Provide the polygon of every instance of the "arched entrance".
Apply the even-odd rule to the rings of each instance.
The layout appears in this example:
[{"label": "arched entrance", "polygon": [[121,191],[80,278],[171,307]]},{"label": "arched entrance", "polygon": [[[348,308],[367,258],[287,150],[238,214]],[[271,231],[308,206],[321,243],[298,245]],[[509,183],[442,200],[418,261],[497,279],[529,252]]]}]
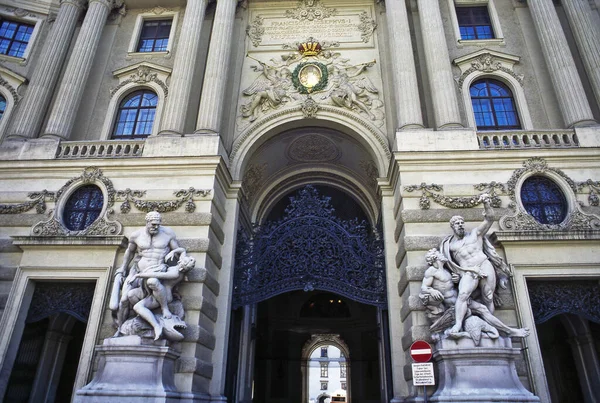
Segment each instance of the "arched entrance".
[{"label": "arched entrance", "polygon": [[[309,402],[306,390],[306,346],[319,335],[336,334],[343,342],[348,356],[348,385],[353,401],[378,402],[387,400],[387,310],[385,275],[381,237],[375,227],[365,220],[367,216],[358,203],[340,191],[322,186],[318,189],[313,186],[307,186],[288,195],[272,206],[267,219],[249,234],[238,233],[233,301],[234,310],[228,378],[237,377],[237,384],[251,385],[252,400],[263,402]],[[252,350],[252,359],[231,357],[248,357],[248,349]],[[324,388],[329,388],[326,376],[323,380]],[[322,390],[330,397],[334,391]]]}]

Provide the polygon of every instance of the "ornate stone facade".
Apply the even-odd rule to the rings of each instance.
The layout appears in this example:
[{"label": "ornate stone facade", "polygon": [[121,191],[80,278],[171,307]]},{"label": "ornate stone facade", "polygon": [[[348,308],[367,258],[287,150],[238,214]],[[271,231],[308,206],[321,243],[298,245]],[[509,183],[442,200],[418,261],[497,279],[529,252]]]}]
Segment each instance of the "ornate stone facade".
[{"label": "ornate stone facade", "polygon": [[[42,1],[0,5],[1,20],[27,31],[0,59],[0,401],[142,401],[247,402],[273,402],[307,395],[302,359],[327,342],[347,352],[352,375],[345,384],[348,401],[366,403],[422,400],[422,391],[411,377],[410,345],[417,339],[433,342],[439,385],[428,388],[433,402],[465,401],[466,390],[453,388],[458,381],[477,389],[478,401],[551,401],[567,389],[575,400],[589,403],[600,391],[590,379],[600,379],[597,355],[597,284],[600,279],[600,118],[597,25],[600,15],[594,1],[417,0],[413,1],[335,0],[163,1]],[[164,225],[177,233],[177,244],[162,245],[167,252],[181,248],[198,261],[181,279],[179,306],[166,307],[172,313],[185,311],[185,327],[171,326],[169,343],[154,322],[121,314],[123,337],[113,338],[110,289],[147,212],[161,212]],[[453,325],[430,328],[437,292],[421,299],[423,280],[434,278],[426,253],[442,244],[452,217],[461,215],[464,227],[489,236],[498,257],[507,264],[502,276],[495,271],[478,272],[484,259],[458,273],[478,277],[469,304],[454,338],[443,336]],[[157,260],[157,277],[145,279],[135,293],[146,299],[176,264],[142,243],[133,243],[142,257]],[[157,373],[137,383],[135,364],[117,365],[122,349],[132,362],[141,350],[145,356],[143,368],[166,368],[168,379]],[[18,346],[28,349],[34,337],[40,347],[37,367],[16,383],[12,376],[27,366]],[[56,393],[64,362],[78,362],[71,395]],[[315,302],[347,307],[347,316],[328,315],[334,308],[304,315]],[[324,199],[310,201],[298,215],[294,209],[306,188],[316,190]],[[463,287],[448,275],[442,288],[458,300]],[[467,20],[477,13],[490,22],[471,35]],[[116,388],[112,368],[131,382],[136,388]],[[467,378],[453,379],[454,352]],[[445,259],[466,260],[467,253],[457,246]],[[576,363],[570,376],[560,375],[568,356]],[[503,371],[511,374],[509,387],[491,378]],[[489,371],[486,381],[472,384],[476,371]],[[525,329],[531,334],[509,341],[506,336]],[[67,340],[82,347],[71,355]],[[319,396],[334,395],[330,383]],[[83,225],[73,230],[67,215]],[[167,312],[152,313],[159,324]],[[95,386],[84,389],[97,374]]]}]

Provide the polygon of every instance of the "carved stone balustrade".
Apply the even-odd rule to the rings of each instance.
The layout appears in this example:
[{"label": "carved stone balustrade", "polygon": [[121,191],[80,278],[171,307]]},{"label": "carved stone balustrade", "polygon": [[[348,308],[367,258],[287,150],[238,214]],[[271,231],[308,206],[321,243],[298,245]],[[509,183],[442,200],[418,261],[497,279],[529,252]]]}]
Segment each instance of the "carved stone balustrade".
[{"label": "carved stone balustrade", "polygon": [[113,140],[105,141],[77,141],[61,142],[57,149],[56,159],[102,158],[122,158],[141,157],[144,148],[145,140],[123,140],[119,141]]},{"label": "carved stone balustrade", "polygon": [[539,131],[517,132],[493,132],[489,131],[477,133],[478,141],[480,149],[516,149],[539,148],[575,148],[580,146],[576,133],[572,130],[564,131]]}]

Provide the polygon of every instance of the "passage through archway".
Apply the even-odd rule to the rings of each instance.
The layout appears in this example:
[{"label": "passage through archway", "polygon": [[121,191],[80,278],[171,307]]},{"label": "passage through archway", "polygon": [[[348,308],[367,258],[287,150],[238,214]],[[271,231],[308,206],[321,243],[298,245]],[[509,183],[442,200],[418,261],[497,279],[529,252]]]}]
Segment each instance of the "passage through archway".
[{"label": "passage through archway", "polygon": [[[307,344],[324,335],[337,335],[345,355],[344,373],[347,369],[347,379],[334,381],[325,376],[317,381],[321,391],[312,398],[315,402],[321,399],[343,401],[378,402],[386,400],[388,387],[387,353],[388,349],[386,288],[382,242],[377,227],[366,220],[367,216],[358,204],[341,191],[323,186],[306,186],[273,204],[266,220],[249,234],[239,233],[234,276],[233,313],[228,374],[229,380],[238,379],[236,387],[232,382],[230,389],[233,393],[245,394],[241,389],[251,390],[253,402],[309,402]],[[341,372],[340,357],[336,357],[336,372]]]}]

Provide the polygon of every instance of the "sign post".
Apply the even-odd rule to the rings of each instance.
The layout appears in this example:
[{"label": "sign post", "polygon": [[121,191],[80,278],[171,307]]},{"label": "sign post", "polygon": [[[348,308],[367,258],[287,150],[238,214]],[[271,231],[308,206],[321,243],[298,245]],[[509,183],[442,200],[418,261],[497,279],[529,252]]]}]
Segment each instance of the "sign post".
[{"label": "sign post", "polygon": [[411,357],[416,362],[412,364],[413,385],[418,386],[424,386],[424,401],[427,403],[428,400],[426,387],[430,385],[435,385],[435,380],[434,376],[433,363],[429,362],[432,356],[432,349],[430,344],[421,340],[417,340],[411,345],[410,350]]}]

